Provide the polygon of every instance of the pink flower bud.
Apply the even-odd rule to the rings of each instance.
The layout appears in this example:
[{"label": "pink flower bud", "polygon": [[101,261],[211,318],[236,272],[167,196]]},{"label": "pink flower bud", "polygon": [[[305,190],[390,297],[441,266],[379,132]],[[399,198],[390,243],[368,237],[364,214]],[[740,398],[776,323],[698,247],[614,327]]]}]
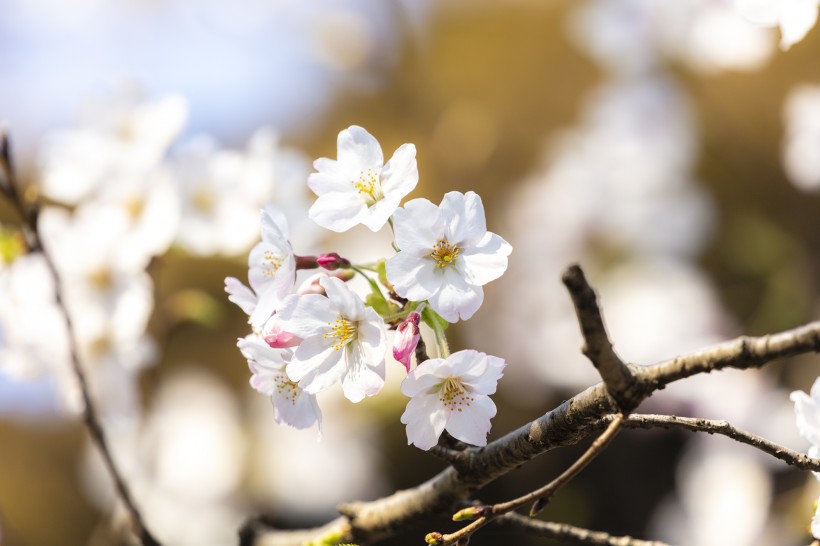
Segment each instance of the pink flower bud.
[{"label": "pink flower bud", "polygon": [[316,259],[316,263],[323,268],[330,271],[351,265],[348,260],[341,257],[337,253],[328,253],[322,254]]},{"label": "pink flower bud", "polygon": [[268,320],[263,327],[262,337],[267,344],[273,348],[288,348],[296,346],[303,340],[299,337],[282,330],[279,324],[279,319],[277,314],[273,314]]},{"label": "pink flower bud", "polygon": [[394,339],[393,351],[393,355],[396,360],[403,364],[409,374],[411,357],[414,352],[418,344],[420,338],[420,334],[418,326],[420,321],[420,313],[415,311],[409,314],[404,321],[399,324],[396,335]]}]

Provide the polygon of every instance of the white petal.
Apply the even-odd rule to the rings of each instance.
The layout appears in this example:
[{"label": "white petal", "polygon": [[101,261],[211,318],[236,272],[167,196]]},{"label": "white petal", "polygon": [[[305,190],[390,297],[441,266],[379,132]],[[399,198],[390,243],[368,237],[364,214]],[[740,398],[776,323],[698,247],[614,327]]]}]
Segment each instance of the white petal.
[{"label": "white petal", "polygon": [[431,306],[441,317],[451,323],[469,319],[476,312],[483,302],[483,289],[479,286],[468,285],[462,277],[452,267],[446,267],[444,282],[439,291],[428,299]]},{"label": "white petal", "polygon": [[345,282],[335,277],[326,276],[319,279],[319,283],[325,290],[328,298],[340,315],[349,320],[358,321],[364,317],[365,306],[361,298],[352,291]]},{"label": "white petal", "polygon": [[236,278],[232,277],[225,277],[225,290],[228,295],[228,299],[242,309],[247,315],[251,315],[257,303],[257,296],[253,291]]},{"label": "white petal", "polygon": [[356,194],[357,192],[353,183],[358,174],[346,168],[334,160],[323,158],[314,161],[314,166],[319,171],[309,175],[307,182],[308,186],[317,196],[321,196],[327,193],[345,193]]},{"label": "white petal", "polygon": [[397,194],[399,201],[416,187],[419,178],[416,157],[416,147],[412,144],[404,144],[396,150],[391,158],[382,170],[381,177],[382,191],[386,194]]},{"label": "white petal", "polygon": [[384,385],[385,371],[385,366],[383,353],[379,364],[367,361],[368,355],[359,343],[351,343],[345,348],[346,352],[347,368],[342,380],[343,391],[346,398],[352,402],[356,403],[360,401],[366,396],[372,396],[378,393]]},{"label": "white petal", "polygon": [[269,205],[264,208],[261,213],[262,235],[262,240],[268,242],[279,244],[283,241],[287,246],[289,251],[292,252],[288,242],[289,232],[287,220],[283,212],[278,208],[273,205]]},{"label": "white petal", "polygon": [[379,316],[377,312],[370,307],[365,307],[363,319],[358,322],[358,340],[355,342],[363,346],[368,362],[375,363],[384,361],[385,355],[387,348],[387,339],[386,326],[383,319]]},{"label": "white petal", "polygon": [[454,244],[465,246],[473,246],[487,233],[483,204],[480,197],[471,191],[464,194],[454,191],[445,194],[440,207],[447,226],[449,241]]},{"label": "white petal", "polygon": [[438,387],[443,381],[444,377],[437,373],[444,361],[443,359],[428,359],[410,371],[401,384],[401,391],[405,396],[413,397],[434,389],[438,392]]},{"label": "white petal", "polygon": [[795,411],[798,431],[803,438],[815,445],[820,445],[820,408],[816,402],[804,392],[800,391],[795,391],[791,393],[790,399],[795,403]]},{"label": "white petal", "polygon": [[424,301],[440,290],[444,280],[444,276],[441,271],[437,271],[433,260],[421,258],[409,252],[402,251],[386,261],[385,265],[387,278],[399,295],[413,301]]},{"label": "white petal", "polygon": [[275,394],[271,396],[271,401],[274,411],[274,418],[276,423],[289,425],[297,429],[303,429],[311,427],[314,423],[318,423],[321,430],[321,412],[316,400],[316,396],[299,389],[295,400],[289,397]]},{"label": "white petal", "polygon": [[500,277],[506,271],[508,264],[507,256],[509,256],[513,248],[501,237],[491,232],[487,232],[483,238],[475,246],[466,248],[457,258],[463,262],[461,268],[468,283],[474,285],[481,286]]},{"label": "white petal", "polygon": [[416,252],[424,254],[429,254],[435,244],[445,237],[445,222],[438,207],[426,199],[420,198],[405,203],[404,207],[396,210],[393,216],[396,245],[403,251]]},{"label": "white petal", "polygon": [[275,349],[271,347],[261,339],[253,334],[244,338],[238,340],[237,345],[245,358],[254,361],[259,367],[270,370],[284,371],[287,362],[293,354],[289,349]]},{"label": "white petal", "polygon": [[286,369],[288,377],[306,391],[313,394],[320,392],[330,387],[340,379],[345,370],[342,351],[330,347],[324,346],[322,337],[314,337],[304,341],[299,345]]},{"label": "white petal", "polygon": [[369,133],[361,127],[354,125],[340,132],[337,139],[337,159],[346,167],[350,166],[360,168],[376,167],[381,168],[383,165],[383,156],[381,148],[377,140]]},{"label": "white petal", "polygon": [[484,395],[475,395],[473,401],[462,410],[451,411],[447,421],[446,430],[455,438],[475,446],[484,446],[487,442],[486,438],[491,428],[490,419],[496,415],[496,406],[490,398]]},{"label": "white petal", "polygon": [[470,382],[482,376],[488,369],[489,365],[489,361],[486,354],[475,350],[463,350],[452,354],[445,360],[450,369],[449,374]]},{"label": "white petal", "polygon": [[361,223],[370,229],[375,232],[379,231],[387,222],[391,215],[396,211],[402,196],[394,194],[392,195],[386,195],[368,208],[366,214],[362,216]]},{"label": "white petal", "polygon": [[342,232],[347,230],[360,223],[361,219],[368,211],[366,204],[358,193],[331,192],[321,195],[309,209],[309,217],[320,226],[333,231]]},{"label": "white petal", "polygon": [[440,402],[438,393],[416,396],[411,399],[400,419],[401,422],[407,425],[406,432],[409,444],[413,444],[424,450],[428,450],[437,444],[438,440],[446,425],[447,415],[443,406]]},{"label": "white petal", "polygon": [[330,330],[330,324],[338,318],[338,312],[333,304],[326,297],[316,294],[292,295],[285,299],[278,313],[281,329],[304,339],[313,336],[321,336]]}]

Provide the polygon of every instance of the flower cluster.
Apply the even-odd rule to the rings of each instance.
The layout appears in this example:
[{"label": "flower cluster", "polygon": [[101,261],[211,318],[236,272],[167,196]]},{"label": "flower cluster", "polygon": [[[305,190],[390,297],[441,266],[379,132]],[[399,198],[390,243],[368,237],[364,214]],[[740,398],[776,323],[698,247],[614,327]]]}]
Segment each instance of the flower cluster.
[{"label": "flower cluster", "polygon": [[[391,354],[408,372],[400,391],[411,398],[400,421],[407,426],[407,441],[426,451],[435,445],[444,429],[457,439],[475,445],[484,445],[497,409],[490,398],[505,367],[505,360],[470,349],[450,354],[444,333],[447,324],[471,318],[483,303],[483,286],[504,274],[511,247],[503,238],[487,230],[482,199],[475,193],[448,192],[439,205],[420,198],[399,204],[419,183],[415,145],[403,144],[385,164],[380,144],[364,128],[353,126],[339,133],[337,159],[318,158],[306,184],[318,196],[308,214],[320,226],[339,233],[361,224],[376,232],[388,224],[393,231],[396,254],[374,264],[355,264],[333,252],[314,257],[294,255],[284,215],[272,207],[262,210],[262,240],[249,252],[249,288],[233,277],[225,280],[229,299],[248,314],[253,333],[237,343],[252,370],[251,387],[271,398],[275,420],[300,429],[322,424],[316,395],[340,382],[345,398],[355,403],[380,392],[385,384],[388,330],[396,330]],[[419,327],[422,321],[432,329],[439,356],[410,365],[421,338]],[[361,296],[348,283],[356,274],[365,277],[371,293]],[[302,270],[320,269],[318,273],[300,280]]]}]

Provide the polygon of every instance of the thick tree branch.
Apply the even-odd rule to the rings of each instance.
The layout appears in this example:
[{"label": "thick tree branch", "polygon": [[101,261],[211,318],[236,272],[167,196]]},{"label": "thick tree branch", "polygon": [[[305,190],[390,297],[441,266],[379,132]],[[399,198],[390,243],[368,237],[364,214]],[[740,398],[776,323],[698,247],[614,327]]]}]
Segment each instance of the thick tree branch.
[{"label": "thick tree branch", "polygon": [[656,541],[648,541],[625,536],[613,536],[604,532],[594,531],[566,524],[538,520],[512,512],[499,517],[496,522],[500,524],[508,524],[513,525],[533,535],[573,542],[580,545],[605,546],[669,546],[668,544]]},{"label": "thick tree branch", "polygon": [[[429,480],[414,488],[400,491],[377,501],[347,504],[346,517],[351,526],[351,540],[359,544],[369,544],[388,537],[410,526],[421,517],[451,513],[478,489],[541,454],[556,448],[575,444],[601,428],[601,419],[620,410],[609,395],[606,385],[600,383],[585,390],[539,418],[480,448],[465,450],[464,457]],[[757,367],[774,359],[820,351],[820,322],[814,322],[801,327],[758,338],[744,337],[648,367],[630,367],[636,381],[625,393],[625,407],[636,407],[654,392],[679,379],[728,367],[742,368]],[[247,544],[274,544],[266,541],[278,531],[266,531]],[[301,544],[296,541],[275,544]],[[346,521],[341,517],[336,523]]]},{"label": "thick tree branch", "polygon": [[583,272],[578,265],[572,265],[564,272],[562,279],[572,299],[584,341],[582,351],[597,369],[609,393],[621,409],[628,412],[635,408],[631,404],[637,399],[632,394],[635,384],[635,376],[615,352],[606,330],[595,292],[587,281]]},{"label": "thick tree branch", "polygon": [[39,207],[35,204],[27,204],[20,192],[11,157],[9,142],[6,134],[0,130],[0,169],[2,176],[2,189],[21,218],[27,243],[31,252],[40,252],[55,284],[55,299],[58,307],[61,311],[66,326],[72,370],[76,378],[83,400],[82,418],[93,442],[101,454],[107,470],[113,481],[118,495],[131,518],[135,533],[143,546],[161,546],[148,530],[128,488],[113,459],[93,401],[91,397],[86,376],[81,363],[73,324],[64,300],[60,275],[49,253],[44,247],[38,227]]},{"label": "thick tree branch", "polygon": [[[726,421],[651,414],[632,414],[622,425],[627,428],[638,429],[660,428],[667,429],[678,429],[711,434],[719,434],[760,450],[799,469],[820,472],[820,459],[813,458],[732,426]],[[606,417],[602,422],[607,423],[611,421],[611,417]]]}]

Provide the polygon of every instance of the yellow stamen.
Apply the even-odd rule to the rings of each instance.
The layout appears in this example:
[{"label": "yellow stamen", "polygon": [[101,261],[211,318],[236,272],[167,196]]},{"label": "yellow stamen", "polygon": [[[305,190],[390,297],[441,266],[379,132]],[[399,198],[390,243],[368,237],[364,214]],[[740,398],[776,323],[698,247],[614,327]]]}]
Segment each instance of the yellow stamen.
[{"label": "yellow stamen", "polygon": [[285,259],[276,255],[271,250],[265,250],[263,257],[263,274],[268,277],[273,277],[281,266]]},{"label": "yellow stamen", "polygon": [[325,339],[331,338],[336,340],[333,346],[334,350],[339,350],[355,338],[357,333],[357,329],[355,324],[342,317],[338,317],[334,322],[328,324],[332,330],[324,334]]},{"label": "yellow stamen", "polygon": [[382,198],[381,186],[379,180],[380,170],[369,168],[360,172],[358,179],[354,181],[354,186],[358,192],[364,195],[369,206]]},{"label": "yellow stamen", "polygon": [[446,238],[437,242],[434,246],[429,255],[434,259],[436,267],[442,268],[455,263],[459,255],[461,249],[455,245],[451,245]]},{"label": "yellow stamen", "polygon": [[457,411],[462,412],[464,406],[469,407],[474,400],[474,397],[468,395],[467,390],[461,382],[459,378],[455,377],[448,377],[443,385],[439,400],[452,411]]},{"label": "yellow stamen", "polygon": [[295,405],[298,394],[298,384],[289,380],[286,375],[283,374],[277,375],[275,381],[277,394],[282,397],[290,401],[292,405]]}]

